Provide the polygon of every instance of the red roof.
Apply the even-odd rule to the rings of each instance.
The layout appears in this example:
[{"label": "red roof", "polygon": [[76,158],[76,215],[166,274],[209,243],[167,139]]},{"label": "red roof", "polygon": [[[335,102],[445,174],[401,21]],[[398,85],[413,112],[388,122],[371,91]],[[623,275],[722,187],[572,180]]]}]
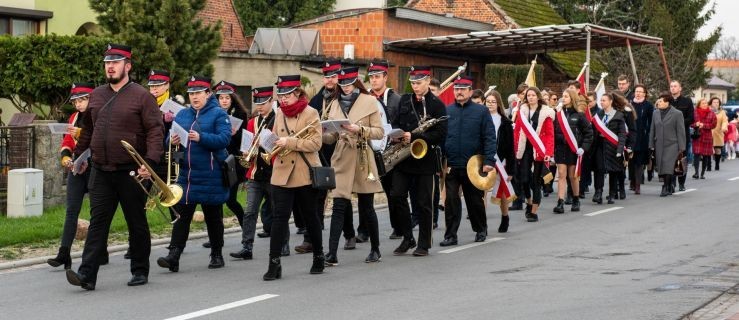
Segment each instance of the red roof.
[{"label": "red roof", "polygon": [[710,60],[706,60],[705,65],[705,67],[714,68],[739,68],[739,60],[717,60],[714,59]]},{"label": "red roof", "polygon": [[201,19],[207,25],[213,24],[220,20],[222,24],[221,30],[222,42],[220,49],[221,52],[248,51],[248,45],[243,32],[243,28],[234,6],[232,0],[207,0],[206,5],[202,11],[198,13],[197,17]]}]

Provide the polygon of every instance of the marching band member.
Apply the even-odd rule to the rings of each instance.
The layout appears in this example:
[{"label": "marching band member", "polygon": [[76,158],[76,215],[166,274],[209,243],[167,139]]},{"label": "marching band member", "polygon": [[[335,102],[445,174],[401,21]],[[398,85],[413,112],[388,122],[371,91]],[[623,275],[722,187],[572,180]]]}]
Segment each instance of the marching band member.
[{"label": "marching band member", "polygon": [[331,191],[333,202],[333,213],[331,219],[329,243],[329,250],[326,256],[326,265],[331,266],[338,265],[337,254],[339,240],[344,224],[345,217],[353,214],[351,210],[351,198],[353,193],[357,194],[360,221],[365,221],[370,238],[371,246],[370,254],[366,257],[365,262],[378,262],[382,258],[379,249],[379,235],[376,214],[374,210],[374,193],[382,191],[376,164],[369,140],[381,139],[384,135],[378,101],[370,95],[358,79],[358,67],[343,68],[338,77],[340,89],[339,97],[330,104],[328,116],[328,120],[348,119],[352,124],[342,126],[346,132],[326,134],[322,140],[328,144],[336,143],[336,148],[330,161],[336,172],[337,187]]},{"label": "marching band member", "polygon": [[[258,145],[258,138],[260,133],[265,129],[272,130],[274,123],[274,113],[272,109],[273,86],[256,88],[252,90],[253,103],[258,115],[248,121],[247,130],[254,134],[254,139],[250,148],[243,156],[245,157],[250,156],[250,166],[246,173],[247,205],[243,224],[242,225],[242,250],[230,254],[231,257],[249,260],[253,258],[253,244],[256,230],[257,215],[260,210],[260,204],[265,200],[265,207],[271,200],[270,194],[271,189],[269,182],[271,177],[272,171],[271,163],[265,161],[259,155],[266,151]],[[248,152],[252,152],[251,156]]]},{"label": "marching band member", "polygon": [[[323,76],[322,80],[324,85],[318,93],[310,100],[309,105],[318,111],[321,119],[324,120],[328,119],[328,115],[331,103],[337,99],[340,90],[338,88],[338,75],[342,67],[340,60],[333,59],[325,60],[322,69]],[[356,240],[353,225],[352,216],[345,220],[344,233],[346,240],[344,249],[350,250],[356,248]],[[317,198],[316,196],[317,203],[315,207],[323,230],[323,220],[328,192],[325,190],[316,190]],[[322,144],[320,152],[320,159],[323,166],[331,166],[330,160],[333,154],[335,148],[335,144]],[[298,253],[308,253],[313,252],[313,247],[311,243],[311,235],[306,231],[303,243],[293,249]],[[298,205],[296,209],[302,209]]]},{"label": "marching band member", "polygon": [[521,104],[516,115],[514,135],[514,149],[517,161],[517,177],[526,199],[526,217],[528,222],[538,222],[537,212],[541,201],[543,177],[548,175],[548,165],[554,153],[554,143],[553,120],[555,116],[554,110],[546,105],[538,88],[530,86],[525,92],[525,103]]},{"label": "marching band member", "polygon": [[[248,114],[243,102],[235,92],[236,85],[222,80],[216,86],[214,90],[220,107],[229,115],[244,121],[248,120]],[[246,177],[246,169],[240,165],[236,165],[236,172],[238,179],[238,183],[231,187],[229,191],[229,197],[225,205],[231,210],[238,220],[239,224],[243,228],[244,207],[239,202],[237,198],[239,188]],[[227,148],[229,154],[236,156],[241,156],[240,148],[242,137],[242,128],[232,128],[230,142]]]},{"label": "marching band member", "polygon": [[498,202],[501,212],[501,221],[498,230],[499,233],[504,233],[508,231],[509,223],[509,215],[508,215],[510,200],[515,198],[515,192],[511,183],[512,178],[511,174],[515,173],[515,155],[513,151],[513,122],[506,116],[502,98],[499,92],[493,90],[486,96],[485,101],[496,131],[496,152],[497,154],[496,165],[498,173],[496,184],[497,188],[494,187],[491,199],[494,203]]},{"label": "marching band member", "polygon": [[[389,119],[394,119],[397,114],[401,96],[392,89],[387,87],[389,63],[383,60],[370,63],[368,70],[368,75],[371,88],[370,93],[381,103],[384,108],[384,112],[385,122],[389,122]],[[389,195],[392,188],[392,169],[391,172],[386,172],[380,179],[383,189],[387,196],[388,206],[389,212],[395,209],[390,203],[392,199]],[[393,229],[390,239],[398,239],[403,238],[398,229],[397,215],[390,212],[390,222]],[[386,146],[383,144],[374,151],[384,151]],[[386,136],[389,133],[385,132]],[[387,143],[386,139],[384,142]]]},{"label": "marching band member", "polygon": [[67,269],[66,276],[69,283],[87,290],[95,290],[100,258],[105,250],[111,223],[119,202],[128,225],[132,276],[128,283],[129,287],[148,283],[149,259],[151,248],[151,238],[144,206],[147,201],[147,194],[128,173],[137,169],[140,176],[147,178],[152,174],[142,165],[138,166],[120,142],[123,138],[138,150],[149,164],[158,164],[162,154],[163,128],[161,114],[157,107],[155,98],[144,88],[130,80],[132,50],[129,46],[109,44],[104,55],[104,62],[107,84],[97,87],[90,95],[88,110],[82,119],[82,128],[75,152],[76,157],[89,148],[92,155],[91,163],[83,162],[83,168],[92,165],[89,182],[91,218],[81,264],[77,272]]},{"label": "marching band member", "polygon": [[[202,208],[211,246],[209,269],[222,268],[224,264],[222,253],[224,231],[223,218],[223,205],[229,197],[228,187],[224,184],[221,164],[228,155],[226,148],[229,144],[231,137],[231,124],[227,114],[219,106],[217,98],[211,93],[211,79],[194,75],[186,85],[191,107],[178,113],[174,121],[188,132],[184,156],[180,164],[180,173],[177,183],[182,186],[184,193],[179,202],[174,207],[181,217],[174,223],[168,256],[157,259],[157,265],[178,273],[180,256],[186,245],[193,215],[198,204]],[[176,135],[172,137],[172,144],[180,144],[182,138]]]},{"label": "marching band member", "polygon": [[589,122],[583,113],[584,106],[580,100],[577,91],[569,89],[563,92],[562,97],[563,102],[556,115],[554,128],[555,140],[555,158],[559,178],[557,191],[558,197],[557,206],[553,209],[553,213],[564,213],[565,197],[567,190],[567,178],[569,180],[572,191],[572,201],[571,212],[580,211],[579,180],[583,154],[589,149],[593,139],[593,133]]},{"label": "marching band member", "polygon": [[454,82],[455,103],[448,106],[446,110],[449,117],[445,146],[448,168],[445,180],[446,190],[445,210],[446,232],[439,246],[449,246],[458,244],[457,233],[461,222],[462,208],[459,190],[462,189],[470,222],[475,233],[475,242],[484,242],[487,236],[487,220],[484,202],[484,191],[479,189],[472,184],[466,170],[469,159],[480,152],[484,158],[483,172],[487,173],[494,170],[496,150],[496,140],[495,129],[487,108],[472,101],[473,89],[473,79],[467,76],[458,77]]},{"label": "marching band member", "polygon": [[618,96],[622,99],[616,99],[613,93],[607,93],[602,96],[600,100],[604,115],[602,121],[599,116],[594,116],[595,121],[594,125],[602,140],[600,148],[604,170],[608,172],[609,180],[609,193],[607,200],[607,204],[613,204],[614,200],[618,198],[618,181],[624,170],[624,155],[627,137],[626,126],[626,118],[624,112],[625,104],[624,106],[625,98]]},{"label": "marching band member", "polygon": [[404,133],[402,139],[402,143],[410,143],[416,139],[422,139],[428,144],[428,152],[420,159],[409,157],[397,165],[393,171],[393,189],[391,194],[394,211],[399,217],[400,227],[404,238],[400,245],[394,250],[394,254],[403,254],[417,245],[412,232],[408,202],[408,192],[412,185],[416,186],[419,221],[418,247],[412,254],[416,256],[427,256],[432,243],[431,237],[432,225],[433,177],[440,169],[439,156],[434,147],[444,143],[446,136],[446,123],[442,121],[423,132],[411,132],[429,119],[440,119],[446,116],[446,109],[442,102],[429,89],[429,84],[431,71],[429,66],[411,66],[409,76],[413,93],[403,95],[400,102],[398,114],[391,122],[393,127],[402,129]]},{"label": "marching band member", "polygon": [[281,107],[276,111],[274,123],[274,132],[279,138],[275,143],[276,147],[292,151],[283,156],[279,155],[273,160],[273,170],[271,178],[273,203],[273,218],[270,242],[269,265],[268,270],[262,278],[267,281],[281,278],[282,272],[280,257],[282,252],[284,238],[278,235],[286,234],[288,227],[288,220],[295,202],[300,203],[304,209],[307,232],[311,238],[313,257],[313,263],[309,273],[314,274],[323,273],[324,265],[324,257],[322,247],[322,235],[318,212],[316,206],[317,192],[313,189],[309,172],[311,166],[321,166],[318,152],[321,147],[321,135],[322,129],[320,125],[314,126],[315,133],[306,138],[292,136],[304,129],[310,124],[319,120],[319,115],[315,108],[305,108],[308,104],[306,94],[300,86],[300,75],[290,75],[278,77],[277,92]]},{"label": "marching band member", "polygon": [[[89,170],[85,170],[81,172],[73,172],[73,162],[74,154],[78,139],[80,135],[82,118],[88,107],[90,93],[94,90],[94,85],[90,83],[74,83],[71,88],[71,95],[69,99],[77,111],[70,116],[68,129],[62,140],[60,152],[62,166],[69,171],[67,178],[66,213],[60,246],[56,257],[46,261],[51,267],[57,267],[63,264],[65,269],[71,269],[71,255],[70,257],[71,246],[76,233],[78,217],[81,209],[84,196],[88,191]],[[102,254],[100,264],[103,265],[108,263],[108,253],[105,249]]]}]

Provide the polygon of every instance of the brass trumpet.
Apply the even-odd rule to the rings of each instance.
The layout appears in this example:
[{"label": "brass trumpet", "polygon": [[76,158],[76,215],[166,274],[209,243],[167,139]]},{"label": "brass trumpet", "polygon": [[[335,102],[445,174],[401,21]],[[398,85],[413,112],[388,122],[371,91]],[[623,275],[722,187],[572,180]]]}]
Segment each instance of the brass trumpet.
[{"label": "brass trumpet", "polygon": [[[307,139],[318,133],[314,125],[319,124],[319,119],[316,119],[308,124],[308,125],[296,133],[289,136],[290,137],[294,137],[300,139]],[[293,151],[289,149],[280,147],[275,147],[271,152],[267,153],[261,153],[261,157],[265,162],[269,163],[272,158],[279,154],[280,157],[283,157]]]},{"label": "brass trumpet", "polygon": [[254,140],[253,140],[251,145],[245,156],[237,157],[241,166],[247,169],[251,167],[253,161],[255,161],[259,153],[259,137],[261,132],[267,123],[267,118],[264,118],[263,122],[257,130],[255,134]]},{"label": "brass trumpet", "polygon": [[[135,171],[131,171],[130,174],[138,183],[147,194],[148,198],[145,207],[146,210],[150,210],[157,207],[157,203],[165,207],[171,207],[178,203],[183,195],[183,191],[182,187],[176,184],[168,184],[161,180],[131,144],[121,139],[121,143],[134,160],[139,166],[144,166],[148,170],[151,175],[151,179],[153,183],[151,188],[148,191],[143,184],[144,178],[137,175]],[[179,219],[179,214],[175,213],[176,219],[171,223],[173,223]],[[169,177],[166,178],[169,182]]]}]

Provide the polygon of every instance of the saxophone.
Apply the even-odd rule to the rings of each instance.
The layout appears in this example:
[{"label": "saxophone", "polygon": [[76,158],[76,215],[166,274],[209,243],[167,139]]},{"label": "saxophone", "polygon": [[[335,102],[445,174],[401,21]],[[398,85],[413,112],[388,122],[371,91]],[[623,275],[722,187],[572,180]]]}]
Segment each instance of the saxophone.
[{"label": "saxophone", "polygon": [[[388,147],[386,151],[383,154],[383,159],[386,173],[390,171],[398,164],[410,156],[416,159],[422,159],[426,154],[429,148],[425,140],[420,139],[416,139],[409,143],[397,143]],[[419,122],[419,126],[410,133],[421,133],[426,131],[430,128],[448,119],[448,116],[444,116],[439,118],[429,118],[425,117]]]}]

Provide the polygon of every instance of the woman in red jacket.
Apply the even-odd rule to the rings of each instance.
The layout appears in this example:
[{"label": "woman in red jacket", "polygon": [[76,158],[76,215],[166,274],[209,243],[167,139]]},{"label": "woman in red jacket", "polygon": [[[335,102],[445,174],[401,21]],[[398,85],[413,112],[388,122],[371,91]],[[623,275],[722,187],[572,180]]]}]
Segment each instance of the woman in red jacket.
[{"label": "woman in red jacket", "polygon": [[551,177],[548,166],[554,153],[554,134],[553,121],[555,117],[555,111],[546,105],[538,88],[530,87],[525,92],[525,103],[519,108],[514,131],[514,150],[516,158],[517,179],[521,184],[526,200],[526,217],[528,222],[538,222],[537,212],[541,201],[542,178],[546,176]]},{"label": "woman in red jacket", "polygon": [[[693,137],[692,144],[693,152],[695,156],[693,163],[695,171],[693,179],[705,179],[704,175],[707,168],[711,167],[711,157],[714,153],[712,130],[716,127],[717,121],[716,114],[713,112],[705,99],[700,99],[697,107],[694,112],[694,122],[692,126],[693,130],[697,130],[699,135]],[[700,175],[698,173],[698,169],[699,163],[702,163]]]}]

